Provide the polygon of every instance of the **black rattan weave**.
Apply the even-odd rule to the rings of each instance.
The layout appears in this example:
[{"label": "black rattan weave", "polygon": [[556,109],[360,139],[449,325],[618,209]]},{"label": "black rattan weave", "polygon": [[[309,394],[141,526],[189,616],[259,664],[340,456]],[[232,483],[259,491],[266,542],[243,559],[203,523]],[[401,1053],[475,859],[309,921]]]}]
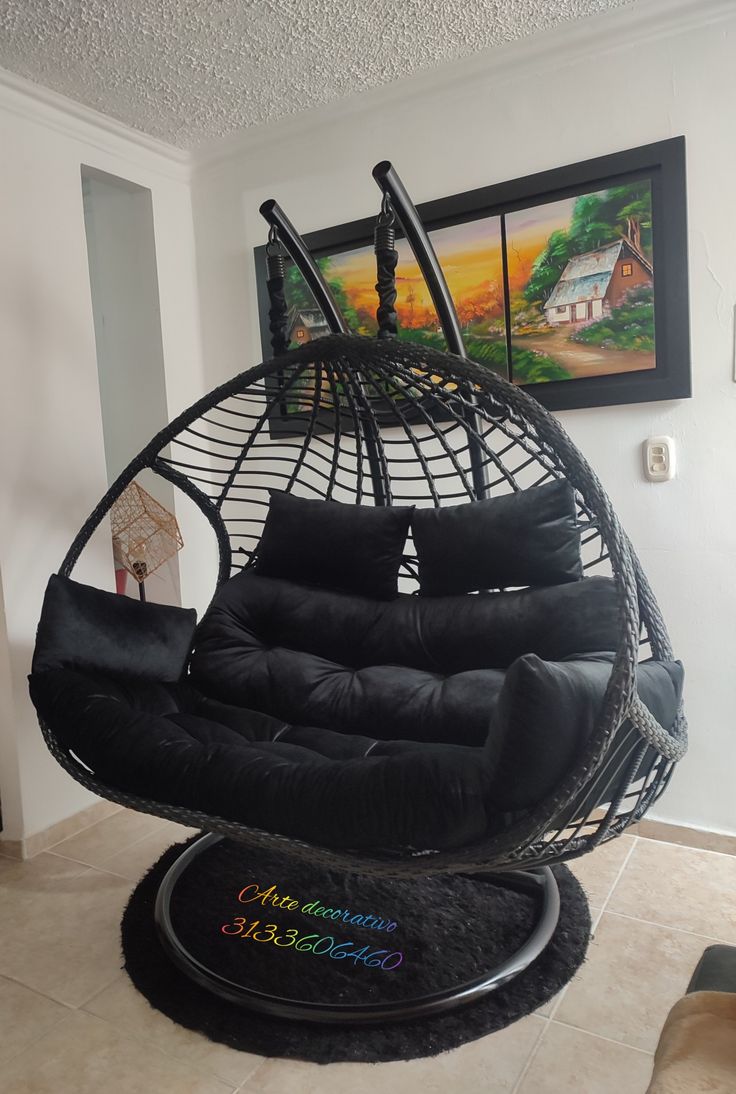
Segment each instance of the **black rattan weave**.
[{"label": "black rattan weave", "polygon": [[[557,421],[530,396],[480,366],[414,343],[334,334],[246,371],[206,396],[153,439],[112,486],[77,536],[59,572],[68,576],[87,541],[123,488],[147,467],[185,491],[209,521],[217,538],[220,559],[216,585],[253,562],[267,510],[269,486],[311,497],[366,504],[443,505],[525,489],[558,478],[566,478],[576,491],[585,572],[612,575],[618,596],[621,636],[599,721],[583,753],[555,792],[526,814],[510,817],[503,832],[457,850],[403,856],[344,852],[308,845],[212,816],[143,800],[102,784],[57,742],[48,726],[41,727],[52,754],[84,786],[113,801],[203,829],[275,848],[284,843],[323,863],[395,874],[514,869],[570,859],[617,835],[641,816],[666,786],[674,765],[686,751],[686,723],[681,710],[671,734],[661,727],[635,695],[636,667],[642,658],[672,659],[672,649],[659,609],[634,552],[595,474]],[[417,590],[416,563],[409,540],[399,585],[406,592]]]}]

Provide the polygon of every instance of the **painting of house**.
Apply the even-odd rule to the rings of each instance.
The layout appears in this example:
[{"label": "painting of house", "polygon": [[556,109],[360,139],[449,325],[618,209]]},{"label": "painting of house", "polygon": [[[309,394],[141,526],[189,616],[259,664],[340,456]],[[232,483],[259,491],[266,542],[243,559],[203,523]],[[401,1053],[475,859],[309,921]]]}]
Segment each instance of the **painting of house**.
[{"label": "painting of house", "polygon": [[602,190],[585,192],[509,213],[505,219],[507,244],[510,326],[513,380],[517,380],[516,361],[525,354],[540,355],[560,366],[571,380],[656,369],[654,304],[653,223],[652,191],[649,180],[637,179]]},{"label": "painting of house", "polygon": [[321,337],[329,335],[330,329],[322,313],[318,308],[312,309],[300,309],[293,312],[290,317],[287,332],[288,340],[298,345],[304,344]]},{"label": "painting of house", "polygon": [[583,323],[601,319],[622,303],[631,290],[643,285],[651,286],[653,282],[652,264],[624,238],[591,251],[571,257],[544,306],[545,319],[550,326]]}]

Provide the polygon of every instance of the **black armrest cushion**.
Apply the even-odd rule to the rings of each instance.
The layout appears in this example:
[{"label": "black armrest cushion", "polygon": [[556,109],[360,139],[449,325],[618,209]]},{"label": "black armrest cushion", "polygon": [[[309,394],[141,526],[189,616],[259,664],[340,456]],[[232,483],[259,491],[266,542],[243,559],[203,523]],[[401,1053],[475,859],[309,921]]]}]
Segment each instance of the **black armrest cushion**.
[{"label": "black armrest cushion", "polygon": [[196,610],[141,601],[88,586],[58,575],[51,575],[45,594],[32,667],[33,674],[56,668],[89,669],[111,674],[174,683],[182,676],[191,650],[196,621]]}]

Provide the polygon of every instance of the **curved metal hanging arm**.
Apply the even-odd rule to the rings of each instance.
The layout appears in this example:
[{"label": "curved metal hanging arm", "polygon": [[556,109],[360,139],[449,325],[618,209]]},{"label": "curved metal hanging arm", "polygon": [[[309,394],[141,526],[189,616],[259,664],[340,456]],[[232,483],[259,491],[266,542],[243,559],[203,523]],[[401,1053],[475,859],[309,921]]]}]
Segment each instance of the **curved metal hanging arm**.
[{"label": "curved metal hanging arm", "polygon": [[[350,330],[314,258],[305,245],[301,237],[275,199],[269,199],[260,206],[259,212],[269,224],[277,229],[280,240],[304,278],[333,334],[350,334]],[[388,504],[390,497],[390,485],[385,461],[381,457],[381,448],[375,425],[368,413],[364,423],[366,450],[376,506]]]},{"label": "curved metal hanging arm", "polygon": [[[429,290],[450,352],[464,359],[468,358],[457,313],[443,272],[431,242],[417,211],[401,180],[390,161],[382,161],[373,168],[373,176],[384,196],[388,198],[414,255]],[[473,485],[476,499],[483,499],[488,491],[481,450],[473,434],[478,430],[473,410],[467,410],[468,439]],[[469,402],[473,402],[473,393],[468,391]]]},{"label": "curved metal hanging arm", "polygon": [[433,247],[416,209],[400,178],[389,161],[382,161],[373,168],[372,174],[382,192],[389,197],[396,216],[417,261],[430,293],[450,352],[465,359],[467,355],[456,310],[442,270]]},{"label": "curved metal hanging arm", "polygon": [[259,212],[269,224],[277,229],[281,241],[305,280],[332,333],[348,334],[350,331],[317,264],[297,231],[275,199],[269,199],[260,206]]}]

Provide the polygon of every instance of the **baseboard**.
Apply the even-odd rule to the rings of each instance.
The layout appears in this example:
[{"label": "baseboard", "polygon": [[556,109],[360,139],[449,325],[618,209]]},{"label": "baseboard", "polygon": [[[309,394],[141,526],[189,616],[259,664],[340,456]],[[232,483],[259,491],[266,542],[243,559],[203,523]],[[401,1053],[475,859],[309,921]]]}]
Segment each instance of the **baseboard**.
[{"label": "baseboard", "polygon": [[31,858],[52,846],[70,837],[119,811],[123,807],[111,802],[100,800],[67,818],[58,822],[46,829],[19,840],[4,840],[0,837],[0,855],[20,861]]},{"label": "baseboard", "polygon": [[688,847],[733,855],[736,855],[736,836],[712,832],[649,819],[643,819],[637,824],[628,829],[628,833],[657,841],[673,843]]}]

